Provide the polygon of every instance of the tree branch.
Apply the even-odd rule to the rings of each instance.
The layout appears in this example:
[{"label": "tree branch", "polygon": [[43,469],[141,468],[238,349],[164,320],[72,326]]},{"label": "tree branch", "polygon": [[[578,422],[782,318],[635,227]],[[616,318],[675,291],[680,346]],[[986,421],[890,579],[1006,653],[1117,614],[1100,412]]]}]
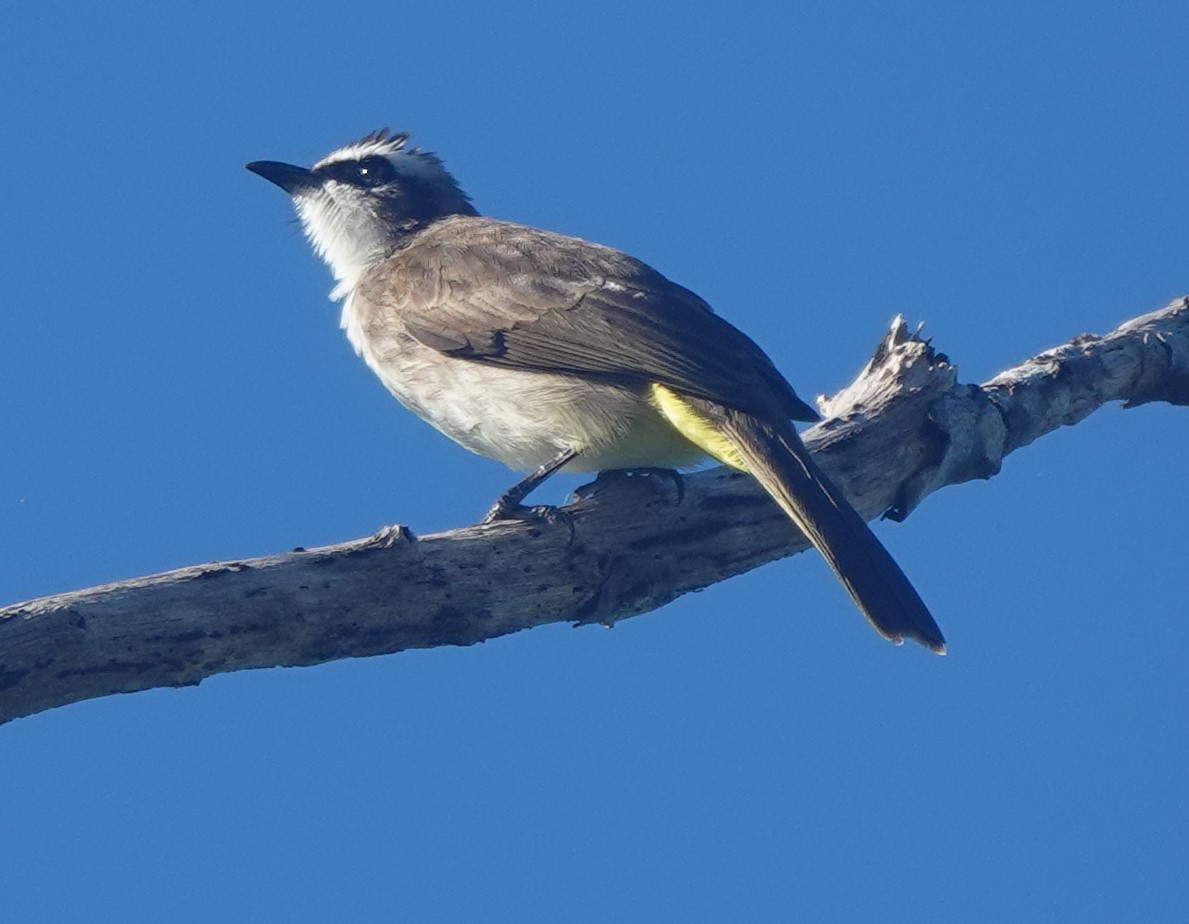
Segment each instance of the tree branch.
[{"label": "tree branch", "polygon": [[[684,499],[678,504],[675,485],[662,478],[599,479],[583,497],[567,507],[571,525],[500,523],[417,538],[400,526],[361,540],[274,556],[200,565],[0,608],[0,722],[93,697],[158,687],[191,685],[220,672],[272,666],[295,666],[444,645],[467,645],[550,622],[607,623],[652,610],[677,597],[808,547],[806,542],[750,478],[719,468],[686,477]],[[822,465],[867,519],[885,513],[900,520],[937,488],[997,474],[1004,456],[1061,426],[1073,425],[1107,402],[1189,404],[1189,297],[1128,322],[1105,337],[1083,335],[1008,370],[981,386],[957,384],[955,368],[897,319],[856,382],[819,405],[830,418],[804,435]]]}]

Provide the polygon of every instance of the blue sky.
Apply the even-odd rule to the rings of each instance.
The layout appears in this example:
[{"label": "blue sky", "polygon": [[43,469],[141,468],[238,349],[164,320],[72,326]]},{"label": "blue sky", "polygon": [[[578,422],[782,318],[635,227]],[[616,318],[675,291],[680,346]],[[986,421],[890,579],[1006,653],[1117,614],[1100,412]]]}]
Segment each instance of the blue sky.
[{"label": "blue sky", "polygon": [[[46,3],[0,11],[0,83],[7,191],[0,215],[0,601],[8,602],[203,561],[346,540],[398,521],[421,534],[473,522],[513,475],[452,445],[392,402],[338,332],[329,276],[303,243],[283,194],[241,168],[255,158],[307,163],[376,127],[404,128],[443,156],[483,211],[629,249],[698,293],[761,343],[804,396],[835,390],[852,378],[895,313],[920,321],[971,382],[1083,331],[1101,332],[1189,291],[1185,51],[1189,13],[1183,3],[829,4],[238,4]],[[1111,407],[1012,456],[999,477],[935,494],[905,524],[876,526],[945,627],[951,657],[887,645],[868,629],[818,558],[798,555],[608,630],[555,626],[471,648],[216,677],[198,687],[85,702],[1,727],[0,919],[15,921],[250,921],[1182,920],[1189,900],[1187,814],[1186,411],[1151,405],[1125,413]]]}]

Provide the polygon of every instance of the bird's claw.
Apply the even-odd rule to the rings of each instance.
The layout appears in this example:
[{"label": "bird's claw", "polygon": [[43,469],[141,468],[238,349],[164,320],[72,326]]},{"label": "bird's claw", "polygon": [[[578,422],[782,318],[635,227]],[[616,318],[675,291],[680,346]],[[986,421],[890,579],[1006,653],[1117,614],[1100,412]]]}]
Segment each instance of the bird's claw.
[{"label": "bird's claw", "polygon": [[671,482],[676,492],[676,505],[680,505],[684,500],[685,492],[684,476],[674,468],[646,468],[605,470],[600,472],[594,482],[579,487],[574,492],[577,497],[588,497],[596,494],[600,487],[642,476],[646,478],[662,478]]},{"label": "bird's claw", "polygon": [[575,536],[575,528],[573,516],[567,511],[552,505],[523,505],[516,503],[507,503],[501,498],[480,521],[480,525],[486,526],[501,521],[517,521],[533,524],[545,523],[550,526],[565,525],[569,531],[571,543]]}]

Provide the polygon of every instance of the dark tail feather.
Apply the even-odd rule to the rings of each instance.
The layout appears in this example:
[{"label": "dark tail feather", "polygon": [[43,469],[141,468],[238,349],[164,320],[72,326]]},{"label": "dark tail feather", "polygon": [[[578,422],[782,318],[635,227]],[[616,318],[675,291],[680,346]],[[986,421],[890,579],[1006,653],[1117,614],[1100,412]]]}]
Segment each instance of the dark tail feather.
[{"label": "dark tail feather", "polygon": [[719,418],[721,429],[742,456],[752,474],[822,554],[864,615],[881,634],[898,643],[908,637],[943,655],[946,649],[944,637],[929,611],[904,573],[847,500],[818,467],[790,425],[781,432],[745,413],[725,409],[725,415]]}]

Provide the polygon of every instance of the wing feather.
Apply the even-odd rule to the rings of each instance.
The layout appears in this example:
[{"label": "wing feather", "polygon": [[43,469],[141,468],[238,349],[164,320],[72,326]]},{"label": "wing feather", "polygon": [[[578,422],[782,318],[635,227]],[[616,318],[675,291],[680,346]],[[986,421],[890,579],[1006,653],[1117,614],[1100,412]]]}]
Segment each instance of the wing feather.
[{"label": "wing feather", "polygon": [[644,389],[656,381],[677,391],[766,417],[814,421],[817,413],[797,397],[785,379],[755,342],[714,313],[700,297],[626,254],[576,238],[485,218],[455,217],[422,232],[361,281],[359,292],[369,314],[364,323],[398,324],[421,343],[443,354],[477,362],[621,381]]}]

